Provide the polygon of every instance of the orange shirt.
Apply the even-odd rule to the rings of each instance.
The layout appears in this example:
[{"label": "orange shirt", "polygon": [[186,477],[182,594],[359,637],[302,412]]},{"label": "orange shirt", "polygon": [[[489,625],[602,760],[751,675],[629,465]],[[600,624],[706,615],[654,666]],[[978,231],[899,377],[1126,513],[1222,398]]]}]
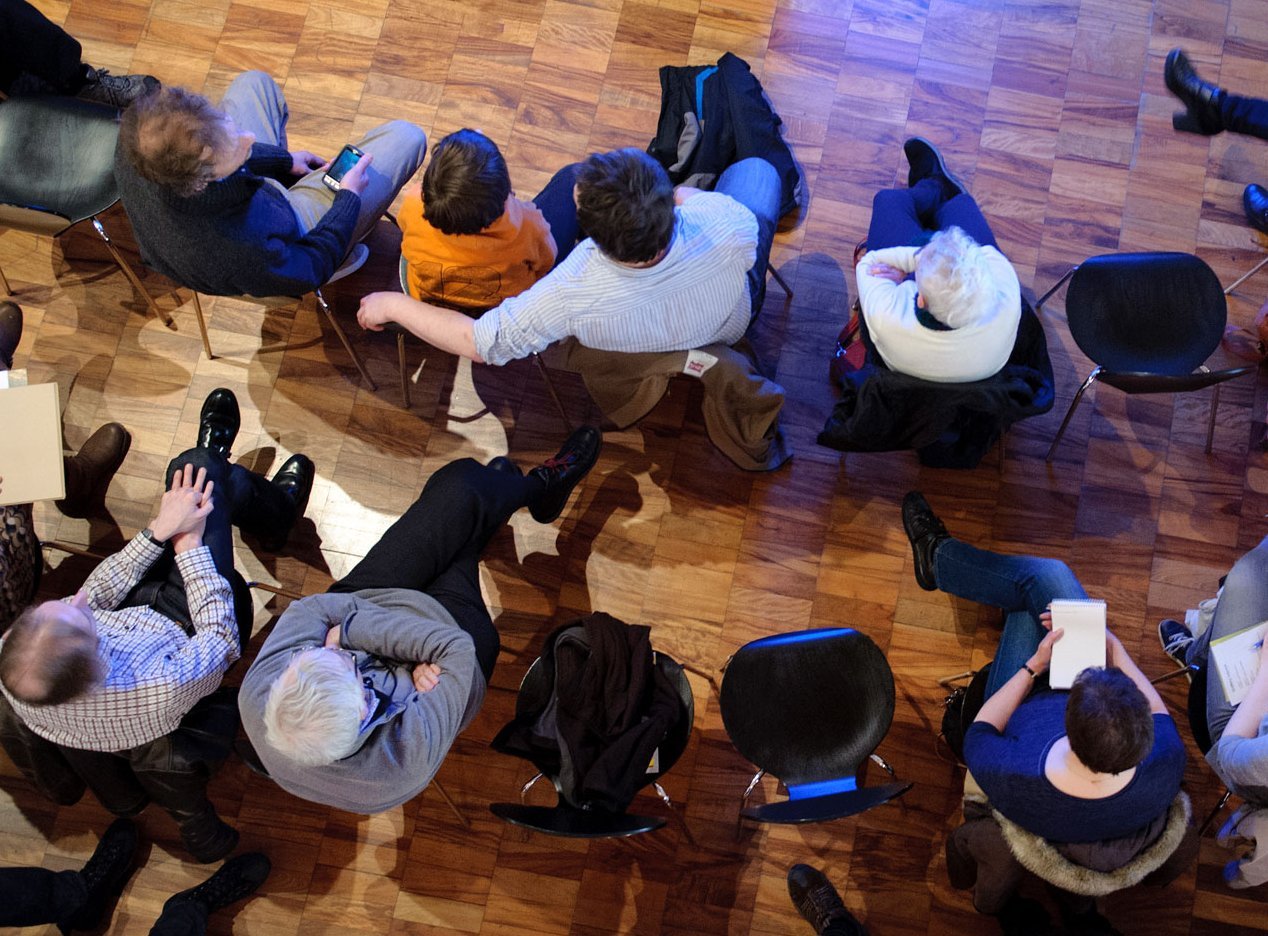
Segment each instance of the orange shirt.
[{"label": "orange shirt", "polygon": [[416,189],[405,197],[398,216],[402,231],[402,253],[409,265],[408,285],[411,296],[465,309],[482,310],[496,306],[504,299],[521,293],[551,270],[556,253],[556,245],[547,222],[534,204],[509,196],[503,214],[484,230],[472,235],[445,235],[424,218],[422,198]]}]

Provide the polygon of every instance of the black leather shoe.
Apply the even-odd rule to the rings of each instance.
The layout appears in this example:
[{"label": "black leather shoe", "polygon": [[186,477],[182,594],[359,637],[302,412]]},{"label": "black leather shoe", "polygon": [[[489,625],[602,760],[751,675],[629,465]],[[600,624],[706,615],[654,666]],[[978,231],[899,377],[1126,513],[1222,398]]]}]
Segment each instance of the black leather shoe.
[{"label": "black leather shoe", "polygon": [[0,370],[11,370],[15,350],[20,341],[23,328],[23,314],[21,308],[16,303],[9,301],[2,301],[0,305]]},{"label": "black leather shoe", "polygon": [[294,506],[294,514],[291,524],[271,537],[262,537],[262,544],[266,550],[276,552],[284,548],[294,524],[304,515],[311,492],[315,476],[315,465],[306,455],[296,454],[287,459],[271,480],[272,484],[279,488]]},{"label": "black leather shoe", "polygon": [[922,589],[929,591],[937,590],[934,568],[934,556],[939,545],[951,536],[920,492],[912,491],[905,496],[902,506],[903,525],[912,547],[916,580]]},{"label": "black leather shoe", "polygon": [[1168,53],[1164,68],[1164,77],[1167,88],[1184,104],[1186,109],[1173,115],[1173,126],[1176,130],[1206,135],[1218,134],[1225,129],[1220,109],[1224,94],[1221,89],[1199,78],[1183,50],[1176,48]]},{"label": "black leather shoe", "polygon": [[233,851],[239,841],[239,833],[219,818],[211,804],[207,803],[203,809],[185,816],[180,819],[178,828],[183,844],[197,862],[206,864],[220,860]]},{"label": "black leather shoe", "polygon": [[229,860],[206,881],[201,884],[172,896],[165,903],[165,907],[182,903],[199,903],[210,913],[228,906],[253,894],[267,877],[272,867],[268,857],[258,851],[237,856]]},{"label": "black leather shoe", "polygon": [[96,929],[109,902],[119,894],[133,870],[138,841],[138,833],[135,823],[123,818],[114,821],[107,829],[93,854],[80,872],[86,891],[85,901],[68,921],[57,924],[60,931],[66,935],[74,930],[91,930]]},{"label": "black leather shoe", "polygon": [[863,928],[856,918],[846,909],[837,891],[820,871],[804,864],[795,864],[789,870],[787,877],[789,894],[795,908],[814,928],[816,933],[821,934],[830,926],[835,926],[837,931],[842,931],[842,927],[860,936],[864,934]]},{"label": "black leather shoe", "polygon": [[206,399],[201,410],[197,447],[205,448],[218,453],[227,460],[239,429],[241,420],[238,403],[233,392],[226,388],[216,388]]},{"label": "black leather shoe", "polygon": [[539,523],[552,523],[562,512],[573,489],[594,465],[602,444],[602,434],[597,428],[584,426],[574,431],[556,455],[528,472],[528,477],[543,482],[543,488],[532,497],[528,505],[533,518]]},{"label": "black leather shoe", "polygon": [[927,177],[936,177],[942,182],[944,199],[948,199],[968,192],[961,181],[950,172],[941,154],[931,142],[921,137],[914,137],[907,140],[903,146],[905,155],[909,163],[908,188],[914,187],[916,183]]},{"label": "black leather shoe", "polygon": [[1251,226],[1264,233],[1268,233],[1268,190],[1257,184],[1251,184],[1246,187],[1243,196],[1243,203],[1247,219]]}]

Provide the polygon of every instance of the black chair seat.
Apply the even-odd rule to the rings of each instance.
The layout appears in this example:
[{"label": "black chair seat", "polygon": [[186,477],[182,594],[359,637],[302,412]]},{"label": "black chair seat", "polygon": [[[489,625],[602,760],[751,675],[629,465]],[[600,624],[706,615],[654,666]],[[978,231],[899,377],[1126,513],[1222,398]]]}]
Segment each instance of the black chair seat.
[{"label": "black chair seat", "polygon": [[67,219],[67,226],[100,213],[119,199],[113,171],[119,112],[112,108],[68,98],[48,96],[11,99],[0,106],[0,164],[6,168],[0,175],[0,202],[54,213]]},{"label": "black chair seat", "polygon": [[720,692],[721,713],[726,730],[737,750],[759,768],[770,772],[790,786],[852,776],[886,736],[894,715],[894,686],[891,672],[880,650],[868,636],[847,627],[778,635],[754,641],[739,650],[728,666]]},{"label": "black chair seat", "polygon": [[1203,389],[1256,370],[1253,364],[1223,370],[1174,374],[1144,373],[1129,373],[1101,370],[1096,379],[1129,394],[1190,392]]},{"label": "black chair seat", "polygon": [[1227,316],[1226,303],[1217,277],[1206,263],[1190,253],[1107,254],[1085,260],[1075,272],[1069,286],[1066,304],[1070,333],[1081,350],[1097,364],[1113,372],[1188,375],[1211,355],[1221,340]]},{"label": "black chair seat", "polygon": [[656,830],[667,824],[663,818],[633,815],[628,813],[618,814],[574,809],[563,805],[552,807],[531,806],[511,803],[494,803],[489,807],[493,813],[508,822],[550,835],[578,838],[603,838],[626,837]]}]

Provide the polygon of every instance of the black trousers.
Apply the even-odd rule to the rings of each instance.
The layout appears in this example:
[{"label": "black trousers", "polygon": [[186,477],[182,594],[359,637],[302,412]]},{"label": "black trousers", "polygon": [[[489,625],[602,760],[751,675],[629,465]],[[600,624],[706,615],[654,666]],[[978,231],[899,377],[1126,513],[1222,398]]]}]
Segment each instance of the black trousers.
[{"label": "black trousers", "polygon": [[[236,525],[246,531],[267,536],[290,527],[296,519],[293,502],[265,477],[230,463],[218,454],[202,448],[192,448],[169,462],[165,479],[170,488],[173,476],[187,464],[206,469],[208,480],[213,482],[213,511],[206,519],[203,541],[210,551],[217,569],[233,586],[241,642],[244,649],[250,637],[253,618],[249,593],[240,575],[234,570],[232,525]],[[183,579],[176,563],[174,551],[169,547],[122,603],[124,607],[145,605],[193,630]]]},{"label": "black trousers", "polygon": [[33,76],[38,80],[30,83],[31,87],[20,89],[66,94],[75,94],[85,84],[85,71],[81,59],[82,49],[79,43],[25,0],[0,0],[0,90],[8,94],[20,76]]},{"label": "black trousers", "polygon": [[473,639],[479,663],[487,681],[491,676],[501,643],[480,592],[478,561],[490,538],[518,508],[525,506],[537,480],[495,470],[468,458],[449,463],[431,476],[417,500],[345,577],[331,586],[330,592],[346,593],[378,588],[400,588],[420,591],[436,599]]},{"label": "black trousers", "polygon": [[[33,867],[0,868],[0,925],[18,927],[67,922],[82,907],[87,898],[87,887],[80,872],[67,870],[59,872]],[[203,936],[207,928],[207,912],[200,904],[181,903],[171,908],[166,907],[150,932],[151,936]]]}]

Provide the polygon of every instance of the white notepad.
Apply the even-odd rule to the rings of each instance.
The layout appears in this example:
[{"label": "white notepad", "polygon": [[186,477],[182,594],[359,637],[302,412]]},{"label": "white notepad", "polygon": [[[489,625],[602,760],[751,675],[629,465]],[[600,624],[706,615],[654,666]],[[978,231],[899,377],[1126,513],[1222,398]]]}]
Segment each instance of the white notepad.
[{"label": "white notepad", "polygon": [[1211,657],[1229,702],[1236,705],[1243,701],[1259,670],[1260,660],[1260,646],[1268,629],[1268,620],[1246,629],[1212,641],[1210,645]]},{"label": "white notepad", "polygon": [[0,474],[0,506],[29,503],[37,500],[63,498],[66,494],[62,452],[61,414],[58,386],[55,382],[28,386],[9,386],[0,390]]},{"label": "white notepad", "polygon": [[1049,680],[1053,689],[1069,689],[1080,672],[1089,667],[1104,667],[1106,663],[1106,605],[1104,601],[1092,599],[1065,599],[1052,601],[1050,605],[1053,630],[1063,629],[1064,635],[1053,646]]}]

